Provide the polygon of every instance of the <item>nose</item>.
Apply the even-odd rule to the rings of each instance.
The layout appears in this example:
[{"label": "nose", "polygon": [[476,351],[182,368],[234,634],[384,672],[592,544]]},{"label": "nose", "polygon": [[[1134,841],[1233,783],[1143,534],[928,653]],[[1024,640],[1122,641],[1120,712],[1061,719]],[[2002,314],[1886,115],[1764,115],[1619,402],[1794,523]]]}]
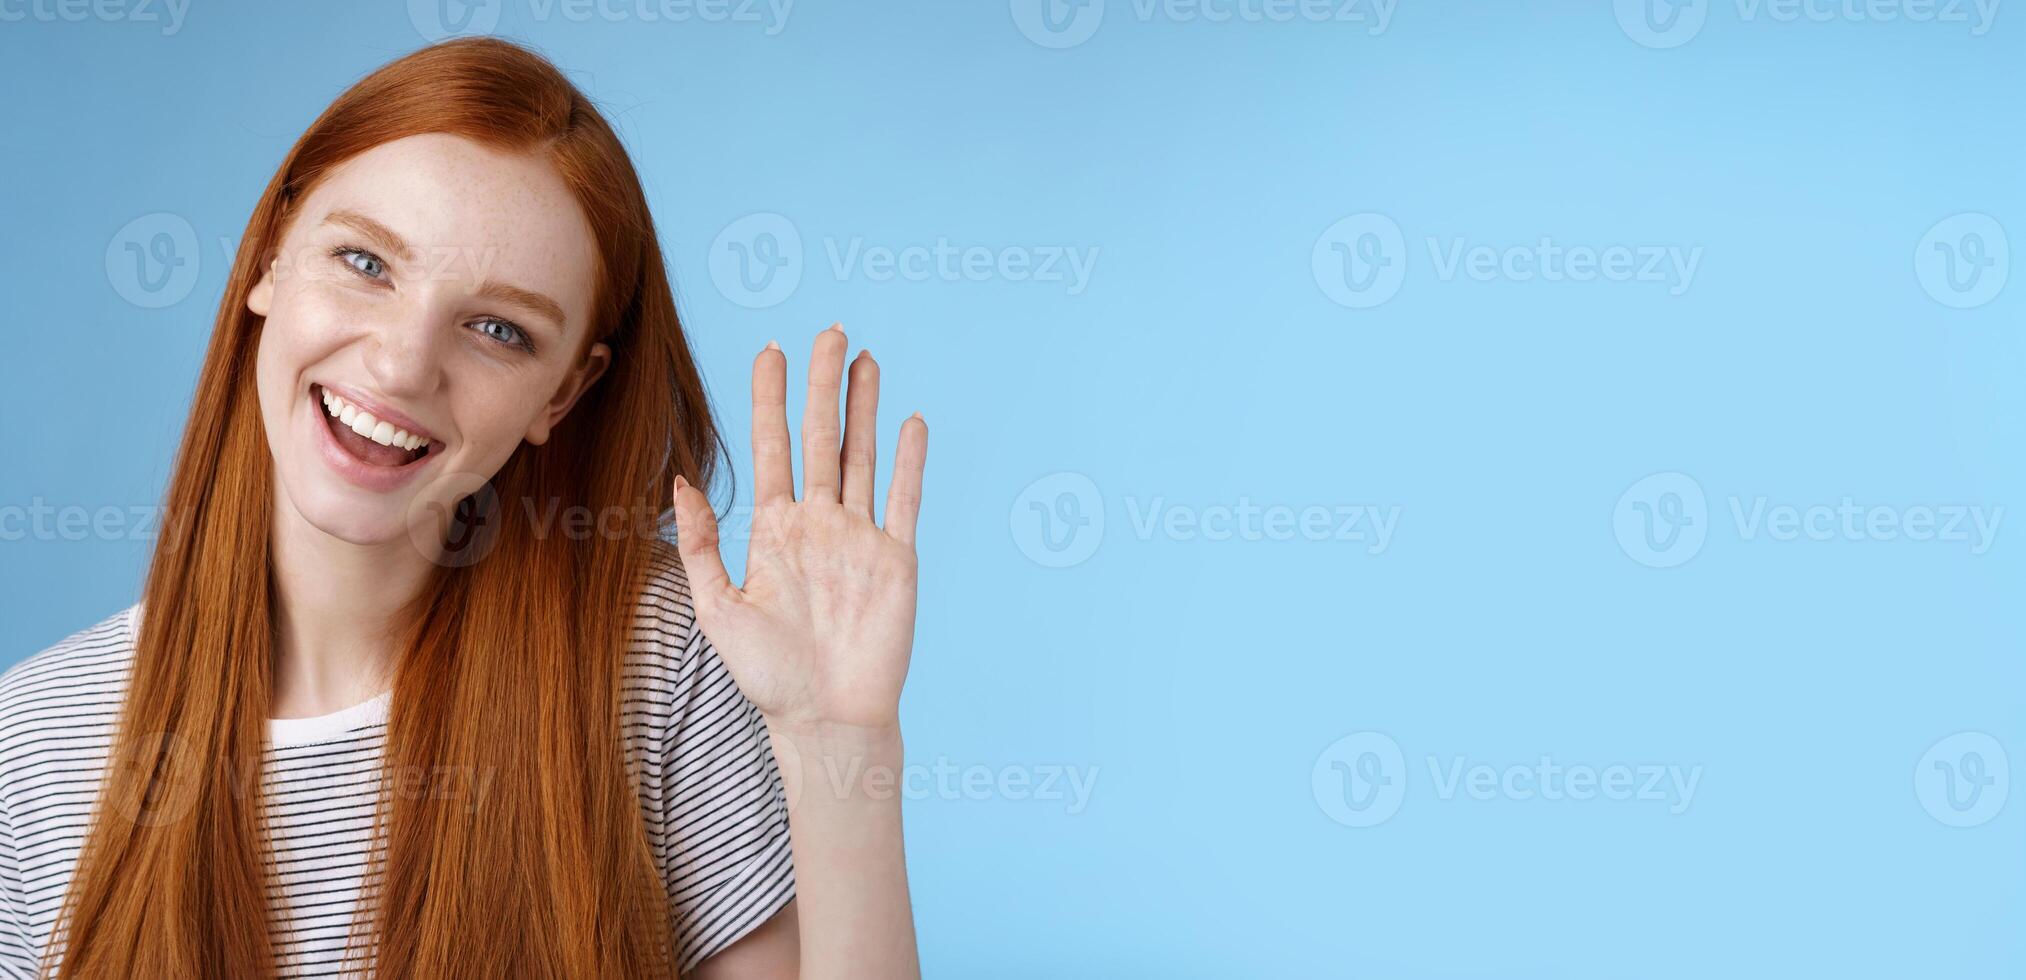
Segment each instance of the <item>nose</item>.
[{"label": "nose", "polygon": [[417,398],[433,393],[442,382],[444,353],[442,349],[448,314],[439,304],[423,298],[380,323],[369,338],[365,359],[367,369],[380,391],[390,397]]}]

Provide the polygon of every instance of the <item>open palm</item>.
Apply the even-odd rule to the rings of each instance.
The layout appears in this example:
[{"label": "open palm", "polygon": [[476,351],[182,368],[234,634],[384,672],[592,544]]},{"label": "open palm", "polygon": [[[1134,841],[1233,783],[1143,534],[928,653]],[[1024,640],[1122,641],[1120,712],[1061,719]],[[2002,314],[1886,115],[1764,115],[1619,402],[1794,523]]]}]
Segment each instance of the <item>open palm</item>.
[{"label": "open palm", "polygon": [[773,343],[754,361],[752,398],[755,501],[744,586],[731,584],[720,554],[716,520],[703,493],[678,477],[675,493],[679,550],[689,578],[698,623],[743,691],[771,724],[814,729],[831,726],[890,728],[897,724],[898,701],[911,653],[917,594],[917,560],[914,545],[928,430],[918,414],[902,423],[882,524],[874,523],[873,500],[879,367],[864,351],[850,365],[844,425],[838,419],[847,337],[835,324],[814,340],[803,426],[803,495],[795,499],[786,408],[786,357]]}]

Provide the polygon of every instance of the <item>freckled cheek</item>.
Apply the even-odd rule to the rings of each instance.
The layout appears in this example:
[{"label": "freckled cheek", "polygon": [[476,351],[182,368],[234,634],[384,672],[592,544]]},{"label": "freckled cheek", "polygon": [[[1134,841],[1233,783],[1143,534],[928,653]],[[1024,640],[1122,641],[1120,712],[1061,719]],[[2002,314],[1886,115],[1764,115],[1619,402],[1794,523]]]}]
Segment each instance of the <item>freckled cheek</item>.
[{"label": "freckled cheek", "polygon": [[277,289],[261,329],[257,358],[258,370],[263,384],[286,373],[300,371],[318,359],[317,348],[328,345],[320,341],[322,316],[314,303],[305,303],[298,292],[285,288]]},{"label": "freckled cheek", "polygon": [[277,331],[285,344],[309,354],[330,350],[370,331],[373,325],[391,314],[384,303],[376,305],[356,290],[344,289],[339,283],[311,280],[298,283],[295,289],[277,299],[268,328]]},{"label": "freckled cheek", "polygon": [[473,388],[464,389],[478,396],[462,402],[455,409],[459,432],[469,451],[495,465],[502,463],[521,443],[533,416],[525,405],[503,396],[509,393],[498,390],[497,380],[472,379]]},{"label": "freckled cheek", "polygon": [[309,409],[303,399],[306,388],[306,374],[314,369],[320,357],[300,343],[301,339],[289,326],[289,322],[278,307],[272,309],[258,341],[255,361],[256,397],[270,450],[277,459],[286,458],[297,443],[289,434],[294,420]]},{"label": "freckled cheek", "polygon": [[295,376],[302,366],[298,357],[290,350],[286,340],[276,328],[276,320],[270,317],[260,336],[256,353],[255,373],[258,401],[266,418],[272,419],[276,413],[285,411],[293,393]]}]

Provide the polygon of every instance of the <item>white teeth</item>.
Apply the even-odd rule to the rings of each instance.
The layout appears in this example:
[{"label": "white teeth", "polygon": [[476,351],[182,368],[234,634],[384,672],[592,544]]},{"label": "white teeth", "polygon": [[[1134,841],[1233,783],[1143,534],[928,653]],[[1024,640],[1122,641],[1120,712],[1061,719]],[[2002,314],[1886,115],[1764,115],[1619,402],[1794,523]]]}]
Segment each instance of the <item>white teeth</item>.
[{"label": "white teeth", "polygon": [[325,388],[322,399],[327,413],[360,435],[382,445],[410,450],[426,445],[427,439],[374,417],[371,413],[359,408]]}]

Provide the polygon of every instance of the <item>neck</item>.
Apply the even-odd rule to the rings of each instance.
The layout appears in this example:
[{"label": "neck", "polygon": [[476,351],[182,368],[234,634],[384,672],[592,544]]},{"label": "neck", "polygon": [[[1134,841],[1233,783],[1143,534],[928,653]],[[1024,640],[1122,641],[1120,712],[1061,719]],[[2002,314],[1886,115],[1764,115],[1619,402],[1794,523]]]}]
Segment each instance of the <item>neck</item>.
[{"label": "neck", "polygon": [[306,522],[284,496],[276,502],[271,540],[277,644],[275,653],[270,718],[300,718],[326,714],[370,699],[391,687],[402,609],[426,585],[434,566],[404,536],[379,545],[359,545],[331,536]]}]

